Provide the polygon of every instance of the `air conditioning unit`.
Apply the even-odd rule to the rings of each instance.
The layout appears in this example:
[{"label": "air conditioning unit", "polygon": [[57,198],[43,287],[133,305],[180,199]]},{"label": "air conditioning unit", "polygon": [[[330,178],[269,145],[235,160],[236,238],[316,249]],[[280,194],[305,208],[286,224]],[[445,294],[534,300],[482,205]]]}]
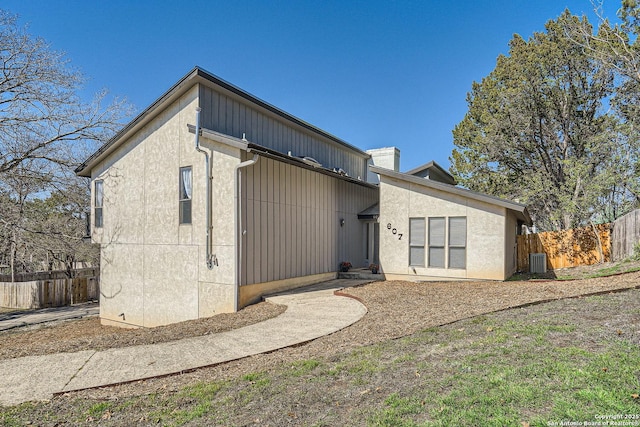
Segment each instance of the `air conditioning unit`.
[{"label": "air conditioning unit", "polygon": [[546,273],[547,269],[546,253],[533,253],[529,255],[529,261],[530,273]]}]

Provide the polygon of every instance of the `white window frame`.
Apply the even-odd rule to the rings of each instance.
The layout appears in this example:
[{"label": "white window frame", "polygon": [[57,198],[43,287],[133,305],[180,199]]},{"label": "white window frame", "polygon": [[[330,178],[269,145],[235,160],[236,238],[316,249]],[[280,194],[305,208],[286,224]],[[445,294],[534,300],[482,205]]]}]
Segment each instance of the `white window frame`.
[{"label": "white window frame", "polygon": [[[424,267],[426,255],[425,251],[426,241],[426,222],[424,217],[417,217],[415,218],[409,218],[409,266]],[[420,248],[422,251],[422,257],[415,256],[422,259],[414,259],[413,255],[418,253]],[[418,225],[421,223],[421,231]]]},{"label": "white window frame", "polygon": [[[430,217],[428,224],[428,268],[446,268],[446,223],[447,225],[446,217]],[[434,230],[432,225],[437,221],[441,221],[443,226],[442,234],[441,238],[442,242],[435,242]],[[435,265],[434,260],[433,251],[438,250],[442,251],[442,264]]]},{"label": "white window frame", "polygon": [[[466,269],[467,257],[466,258],[467,253],[466,249],[467,243],[467,217],[464,216],[448,217],[448,246],[447,250],[448,258],[448,268],[453,269]],[[463,252],[462,260],[462,264],[458,265],[452,265],[461,258],[452,256],[452,252]],[[464,227],[462,233],[458,231],[456,223],[460,223],[463,219]]]},{"label": "white window frame", "polygon": [[102,228],[104,223],[104,180],[99,179],[94,181],[94,215],[94,228]]},{"label": "white window frame", "polygon": [[192,210],[193,188],[193,172],[191,166],[187,166],[179,168],[179,225],[190,225],[192,222]]}]

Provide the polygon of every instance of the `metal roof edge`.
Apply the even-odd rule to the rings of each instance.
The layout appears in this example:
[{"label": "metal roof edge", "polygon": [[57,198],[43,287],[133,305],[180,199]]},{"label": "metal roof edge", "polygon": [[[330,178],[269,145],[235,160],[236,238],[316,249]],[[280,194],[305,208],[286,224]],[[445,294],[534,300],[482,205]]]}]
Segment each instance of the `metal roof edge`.
[{"label": "metal roof edge", "polygon": [[370,158],[369,154],[339,138],[290,114],[222,79],[198,66],[196,66],[179,80],[151,104],[124,126],[95,152],[74,170],[77,175],[90,177],[90,168],[104,155],[116,149],[123,138],[132,131],[141,126],[154,117],[158,109],[165,103],[180,95],[198,81],[198,77],[204,82],[209,82],[221,87],[283,118],[351,150],[363,158]]},{"label": "metal roof edge", "polygon": [[435,164],[433,160],[426,163],[416,167],[408,171],[404,172],[404,173],[409,175],[413,175],[416,173],[429,168]]},{"label": "metal roof edge", "polygon": [[73,171],[78,175],[89,177],[91,172],[87,170],[100,158],[105,154],[114,150],[119,144],[123,137],[133,130],[144,124],[153,117],[157,109],[166,102],[179,94],[181,94],[189,82],[198,76],[199,67],[195,67],[180,79],[151,104],[125,125],[121,129],[86,160]]},{"label": "metal roof edge", "polygon": [[351,150],[356,152],[364,158],[370,158],[370,155],[363,150],[339,138],[334,135],[319,128],[273,105],[242,89],[199,67],[195,68],[200,76],[221,87],[259,106],[275,114],[304,128],[320,135]]},{"label": "metal roof edge", "polygon": [[436,162],[433,160],[429,162],[412,169],[406,172],[403,172],[409,175],[413,175],[418,172],[434,167],[451,179],[452,182],[456,182],[455,178],[445,169]]},{"label": "metal roof edge", "polygon": [[377,189],[379,186],[361,179],[359,179],[337,173],[332,170],[322,166],[312,166],[305,162],[300,158],[286,154],[280,152],[254,143],[248,142],[248,147],[246,151],[258,154],[272,159],[290,164],[299,167],[310,170],[335,178],[348,182],[360,185],[369,188]]},{"label": "metal roof edge", "polygon": [[369,168],[371,172],[423,186],[473,199],[483,202],[503,207],[521,214],[527,224],[532,224],[526,205],[497,197],[477,192],[456,186],[425,179],[404,173],[396,172],[395,171],[377,166],[370,165]]},{"label": "metal roof edge", "polygon": [[[224,134],[208,129],[204,128],[200,128],[200,135],[213,141],[246,151],[248,147],[248,141],[244,140]],[[196,125],[187,124],[188,132],[195,134]]]},{"label": "metal roof edge", "polygon": [[[378,185],[352,177],[339,174],[328,168],[321,166],[317,167],[304,162],[301,158],[283,153],[246,140],[234,137],[205,128],[201,128],[201,136],[210,140],[230,146],[251,153],[255,153],[279,161],[327,175],[336,178],[370,188],[378,188]],[[188,123],[187,127],[189,132],[195,134],[195,126]]]}]

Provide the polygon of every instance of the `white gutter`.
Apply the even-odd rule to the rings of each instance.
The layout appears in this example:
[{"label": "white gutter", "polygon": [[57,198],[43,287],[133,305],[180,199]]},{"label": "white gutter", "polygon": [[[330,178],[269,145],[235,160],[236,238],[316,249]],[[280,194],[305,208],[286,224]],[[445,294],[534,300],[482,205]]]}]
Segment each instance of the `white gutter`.
[{"label": "white gutter", "polygon": [[258,161],[260,157],[258,154],[254,153],[253,159],[239,163],[235,168],[236,173],[235,180],[235,196],[236,200],[235,209],[235,218],[237,219],[238,225],[235,234],[235,246],[237,251],[236,258],[234,304],[234,311],[239,311],[239,289],[241,285],[242,249],[242,244],[244,236],[247,231],[243,229],[242,216],[241,169],[253,165]]},{"label": "white gutter", "polygon": [[197,106],[196,111],[195,147],[196,151],[203,153],[205,157],[206,181],[206,262],[207,268],[211,270],[217,263],[216,256],[212,254],[212,223],[211,219],[212,203],[211,184],[212,176],[210,164],[210,156],[208,152],[200,148],[199,137],[200,139],[200,116],[201,108]]}]

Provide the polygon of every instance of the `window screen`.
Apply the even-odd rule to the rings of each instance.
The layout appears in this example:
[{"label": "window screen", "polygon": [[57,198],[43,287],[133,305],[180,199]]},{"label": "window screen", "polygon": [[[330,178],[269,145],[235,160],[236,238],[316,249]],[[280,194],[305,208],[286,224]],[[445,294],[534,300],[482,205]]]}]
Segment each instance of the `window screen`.
[{"label": "window screen", "polygon": [[409,265],[414,266],[425,266],[425,218],[410,218],[410,225],[409,232],[410,230],[409,245]]},{"label": "window screen", "polygon": [[462,269],[466,268],[466,234],[467,230],[466,221],[466,217],[451,217],[449,220],[449,268],[457,268]]},{"label": "window screen", "polygon": [[192,220],[192,212],[191,208],[192,196],[192,167],[180,167],[179,186],[179,224],[190,224]]},{"label": "window screen", "polygon": [[429,267],[434,267],[445,268],[445,218],[429,218]]},{"label": "window screen", "polygon": [[97,229],[103,227],[103,200],[104,196],[103,189],[103,180],[96,180],[94,186],[94,225]]}]

